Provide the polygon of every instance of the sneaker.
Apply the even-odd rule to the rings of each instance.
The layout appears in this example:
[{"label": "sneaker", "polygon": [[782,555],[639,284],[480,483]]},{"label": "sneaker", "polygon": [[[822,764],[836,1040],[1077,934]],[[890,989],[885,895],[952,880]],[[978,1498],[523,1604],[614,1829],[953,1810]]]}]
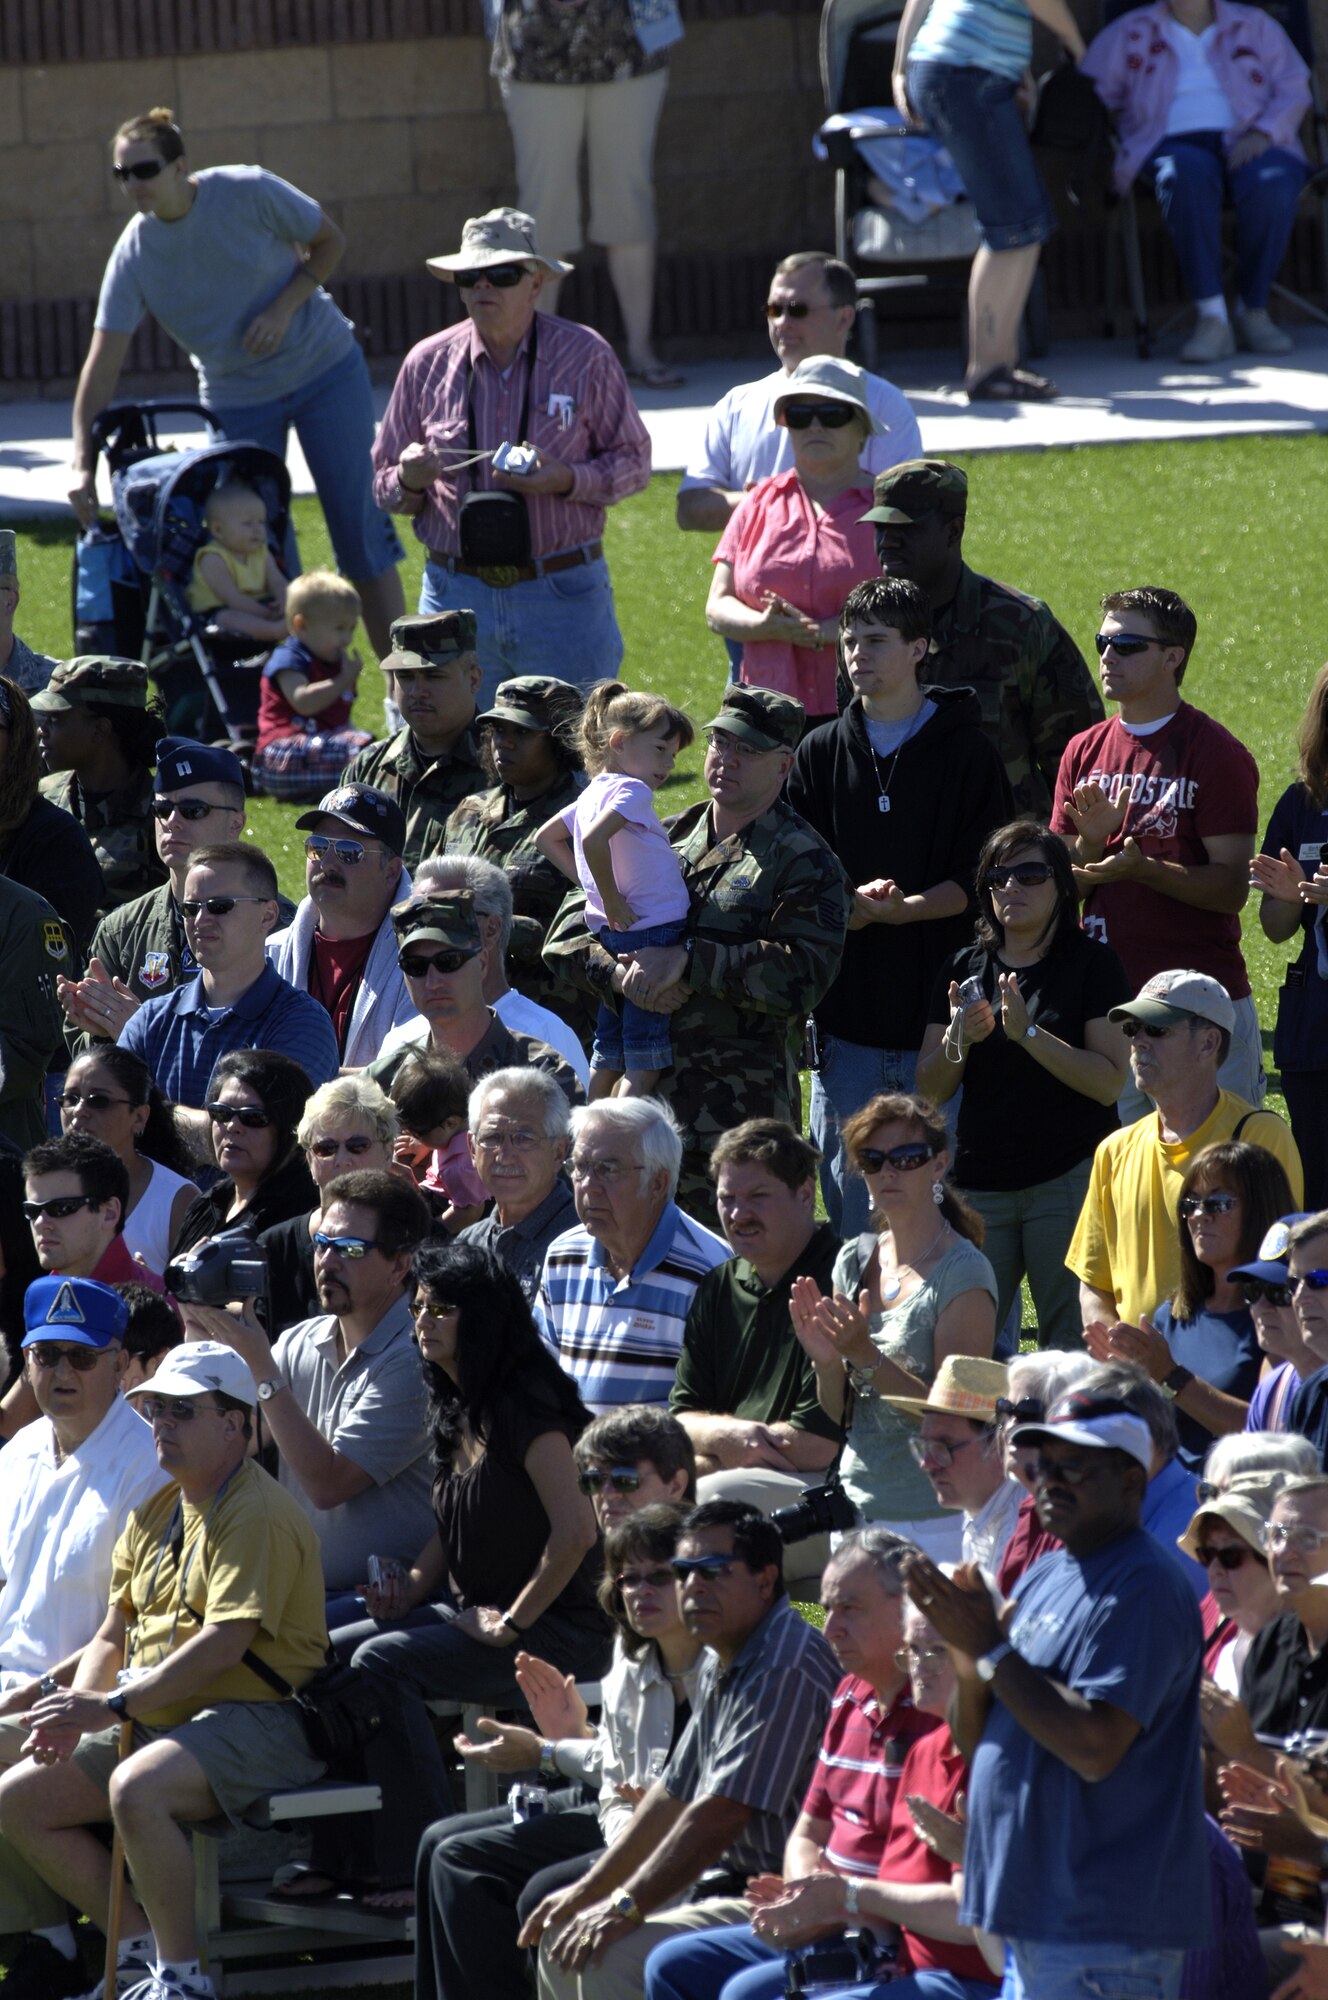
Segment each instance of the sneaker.
[{"label": "sneaker", "polygon": [[195,1979],[179,1979],[172,1975],[164,1974],[154,1969],[144,1980],[121,1993],[120,2000],[217,2000],[216,1988],[208,1975]]},{"label": "sneaker", "polygon": [[[117,1994],[122,1995],[141,1986],[153,1971],[153,1960],[149,1957],[136,1952],[120,1957],[117,1967]],[[80,2000],[106,2000],[105,1982],[103,1977],[97,1980],[95,1986],[82,1992]],[[110,2000],[116,2000],[116,1995],[112,1995]]]},{"label": "sneaker", "polygon": [[84,1992],[87,1975],[78,1957],[67,1959],[45,1938],[29,1933],[10,1963],[3,1983],[10,2000],[73,2000]]},{"label": "sneaker", "polygon": [[1212,362],[1232,357],[1237,349],[1234,330],[1229,322],[1212,314],[1199,315],[1192,334],[1180,351],[1180,359],[1187,362]]},{"label": "sneaker", "polygon": [[1294,351],[1294,342],[1286,332],[1275,323],[1265,308],[1237,308],[1233,315],[1234,331],[1240,347],[1255,354],[1270,355],[1284,355]]}]

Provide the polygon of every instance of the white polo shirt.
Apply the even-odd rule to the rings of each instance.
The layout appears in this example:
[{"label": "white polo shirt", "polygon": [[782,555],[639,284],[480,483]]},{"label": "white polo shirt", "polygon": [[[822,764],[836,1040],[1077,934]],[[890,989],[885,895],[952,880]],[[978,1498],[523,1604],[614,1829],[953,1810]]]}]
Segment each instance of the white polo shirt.
[{"label": "white polo shirt", "polygon": [[114,1547],[132,1510],[170,1482],[159,1464],[151,1430],[123,1396],[117,1396],[97,1430],[57,1465],[53,1427],[47,1418],[24,1427],[0,1453],[0,1686],[6,1689],[39,1675],[90,1640],[106,1617]]},{"label": "white polo shirt", "polygon": [[[689,462],[679,489],[714,488],[741,492],[751,483],[792,469],[794,463],[789,431],[775,423],[773,407],[776,397],[789,391],[791,377],[779,368],[764,378],[734,387],[714,406],[707,419],[703,445]],[[868,375],[866,395],[873,414],[885,428],[884,434],[867,438],[860,462],[869,479],[898,463],[921,457],[923,448],[917,418],[903,393],[884,377]]]}]

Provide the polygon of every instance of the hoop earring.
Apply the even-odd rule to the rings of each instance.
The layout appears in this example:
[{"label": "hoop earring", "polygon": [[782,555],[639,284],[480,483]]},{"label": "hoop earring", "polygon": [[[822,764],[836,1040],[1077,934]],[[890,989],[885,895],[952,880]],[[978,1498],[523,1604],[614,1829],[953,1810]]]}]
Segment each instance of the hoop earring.
[{"label": "hoop earring", "polygon": [[938,1180],[932,1182],[932,1197],[935,1204],[938,1208],[943,1204],[945,1197],[945,1190],[942,1182]]}]

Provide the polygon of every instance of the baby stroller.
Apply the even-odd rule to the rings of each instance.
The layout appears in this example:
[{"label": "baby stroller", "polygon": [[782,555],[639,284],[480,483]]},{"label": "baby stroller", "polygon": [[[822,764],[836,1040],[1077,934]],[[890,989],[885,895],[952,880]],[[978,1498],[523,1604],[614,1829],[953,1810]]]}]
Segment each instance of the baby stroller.
[{"label": "baby stroller", "polygon": [[[106,456],[111,478],[115,531],[95,528],[80,538],[74,562],[76,649],[140,656],[162,695],[168,732],[226,741],[247,763],[255,743],[263,653],[255,657],[254,641],[223,632],[189,606],[188,591],[195,556],[207,538],[203,512],[212,490],[232,477],[255,489],[267,513],[269,549],[282,560],[291,496],[290,476],[282,459],[252,443],[222,439],[210,412],[194,403],[149,402],[111,406],[97,418],[92,432],[96,448]],[[158,430],[166,417],[199,417],[208,427],[210,441],[203,446],[179,448],[163,441]]]}]

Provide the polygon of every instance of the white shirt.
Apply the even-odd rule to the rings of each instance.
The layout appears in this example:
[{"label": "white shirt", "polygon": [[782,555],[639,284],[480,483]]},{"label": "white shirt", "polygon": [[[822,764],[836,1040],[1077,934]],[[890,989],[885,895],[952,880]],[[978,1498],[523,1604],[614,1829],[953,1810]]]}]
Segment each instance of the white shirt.
[{"label": "white shirt", "polygon": [[1168,112],[1165,131],[1167,136],[1203,131],[1226,133],[1235,122],[1231,104],[1211,65],[1209,51],[1218,33],[1218,26],[1214,22],[1197,34],[1170,16],[1163,22],[1163,32],[1177,57],[1179,67],[1176,87]]},{"label": "white shirt", "polygon": [[151,1429],[119,1395],[97,1429],[57,1466],[52,1423],[44,1418],[22,1428],[0,1454],[0,1636],[0,1687],[9,1688],[39,1675],[90,1640],[106,1616],[114,1548],[132,1510],[169,1482],[159,1463]]},{"label": "white shirt", "polygon": [[[733,387],[715,406],[707,420],[703,446],[688,465],[679,489],[716,488],[740,492],[753,482],[794,468],[791,438],[786,427],[775,424],[773,406],[776,396],[789,392],[791,377],[779,368],[763,379]],[[886,426],[884,434],[867,438],[859,464],[871,477],[899,463],[923,456],[923,447],[917,420],[904,394],[885,378],[868,374],[868,403],[878,422]]]},{"label": "white shirt", "polygon": [[976,1565],[993,1584],[1007,1544],[1012,1536],[1025,1490],[1017,1480],[1006,1477],[976,1516],[964,1515],[962,1531],[962,1560]]}]

